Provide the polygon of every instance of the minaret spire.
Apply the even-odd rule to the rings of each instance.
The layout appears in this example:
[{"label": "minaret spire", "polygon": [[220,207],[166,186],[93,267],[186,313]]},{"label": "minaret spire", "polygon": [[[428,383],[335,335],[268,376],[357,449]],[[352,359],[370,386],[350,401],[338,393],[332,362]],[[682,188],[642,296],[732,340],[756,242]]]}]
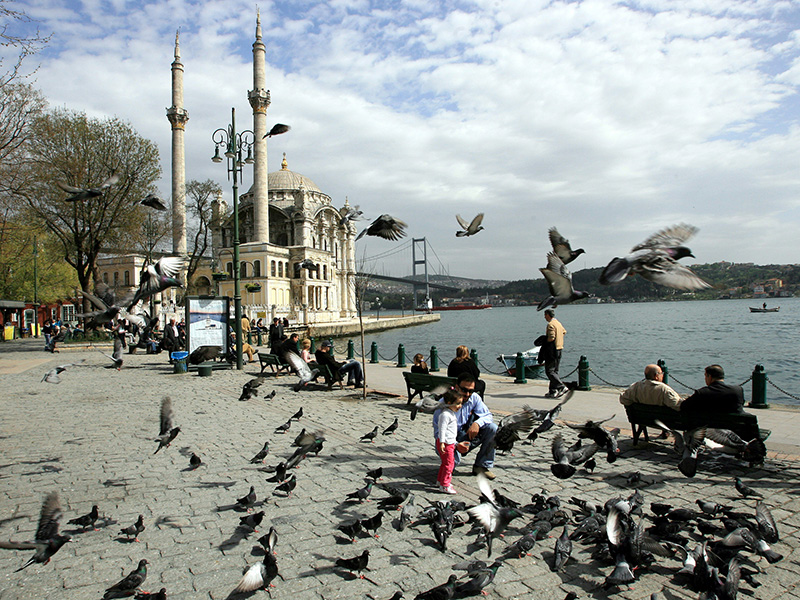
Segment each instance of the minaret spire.
[{"label": "minaret spire", "polygon": [[267,109],[270,104],[270,92],[265,89],[266,83],[266,73],[265,46],[262,39],[262,32],[260,18],[260,13],[257,12],[255,41],[253,45],[253,88],[248,94],[248,99],[253,111],[254,151],[253,187],[254,231],[254,241],[265,243],[269,242],[268,175],[267,152],[267,140],[265,136],[267,132]]},{"label": "minaret spire", "polygon": [[184,132],[185,125],[189,118],[188,113],[183,106],[183,78],[184,68],[180,58],[179,35],[179,29],[175,37],[174,60],[171,67],[172,73],[172,106],[167,109],[167,117],[172,127],[172,201],[173,219],[172,223],[173,243],[173,253],[183,256],[187,253],[185,190],[185,165]]}]

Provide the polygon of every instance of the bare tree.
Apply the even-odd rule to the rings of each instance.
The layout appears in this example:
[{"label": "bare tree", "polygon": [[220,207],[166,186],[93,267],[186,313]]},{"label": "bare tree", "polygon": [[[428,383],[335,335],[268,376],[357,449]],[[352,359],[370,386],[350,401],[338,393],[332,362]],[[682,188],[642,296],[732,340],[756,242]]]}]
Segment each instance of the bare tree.
[{"label": "bare tree", "polygon": [[34,22],[26,13],[10,8],[10,0],[0,0],[0,46],[16,48],[18,52],[13,66],[5,68],[3,59],[0,55],[0,87],[4,86],[15,80],[19,75],[20,69],[25,58],[33,54],[49,41],[49,36],[43,37],[38,29],[33,33],[18,33],[17,28],[30,30],[30,24]]},{"label": "bare tree", "polygon": [[[24,199],[31,217],[44,224],[59,240],[65,261],[75,269],[82,290],[90,291],[92,278],[98,280],[97,261],[100,252],[123,252],[131,235],[140,231],[145,212],[139,201],[154,190],[154,183],[160,175],[158,151],[154,143],[139,136],[129,124],[116,118],[95,119],[67,109],[59,109],[35,119],[33,126],[34,134],[29,141],[24,183],[19,183],[15,192]],[[86,188],[96,187],[113,173],[120,175],[120,181],[95,197],[66,203],[65,193],[55,185],[58,180],[75,187]]]},{"label": "bare tree", "polygon": [[[371,278],[368,274],[366,274],[363,268],[358,268],[352,280],[353,293],[355,298],[356,309],[359,321],[361,351],[362,363],[364,374],[364,386],[362,390],[362,398],[366,400],[367,378],[367,363],[365,351],[365,337],[363,317],[363,310]],[[361,261],[363,267],[363,258]]]},{"label": "bare tree", "polygon": [[41,94],[28,85],[15,83],[0,86],[0,204],[12,208],[19,202],[12,195],[16,184],[22,175],[25,152],[25,145],[31,135],[31,126],[34,119],[40,116],[45,106],[45,102]]},{"label": "bare tree", "polygon": [[192,279],[204,257],[210,257],[211,239],[212,203],[222,191],[220,186],[215,182],[209,179],[201,182],[196,180],[189,181],[186,185],[188,233],[190,238],[189,259],[187,271],[187,282],[191,285]]}]

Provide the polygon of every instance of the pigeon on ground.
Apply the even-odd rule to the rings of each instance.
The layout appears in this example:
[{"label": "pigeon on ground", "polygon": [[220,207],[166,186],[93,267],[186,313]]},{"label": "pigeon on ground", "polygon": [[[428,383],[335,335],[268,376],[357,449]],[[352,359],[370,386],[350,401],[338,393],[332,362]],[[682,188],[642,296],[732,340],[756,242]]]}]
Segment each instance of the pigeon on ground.
[{"label": "pigeon on ground", "polygon": [[399,519],[398,530],[403,531],[411,523],[412,523],[416,516],[418,511],[415,501],[415,496],[410,493],[408,500],[402,509]]},{"label": "pigeon on ground", "polygon": [[288,420],[288,421],[281,425],[277,427],[276,428],[274,433],[279,434],[285,434],[291,427],[292,420]]},{"label": "pigeon on ground", "polygon": [[303,408],[301,407],[298,411],[291,416],[289,420],[298,420],[303,417]]},{"label": "pigeon on ground", "polygon": [[448,579],[448,581],[418,594],[414,600],[450,600],[454,595],[456,582],[458,578],[455,574],[451,574]]},{"label": "pigeon on ground", "polygon": [[272,127],[268,133],[264,135],[264,138],[270,138],[277,135],[283,134],[291,130],[291,126],[279,123],[277,123]]},{"label": "pigeon on ground", "polygon": [[166,211],[168,207],[166,205],[163,200],[153,194],[149,194],[139,203],[144,206],[145,206],[161,211]]},{"label": "pigeon on ground", "polygon": [[374,443],[374,439],[378,436],[379,427],[375,426],[373,430],[368,433],[363,435],[358,441],[369,441],[370,443]]},{"label": "pigeon on ground", "polygon": [[371,470],[367,471],[366,476],[367,477],[373,479],[373,481],[377,481],[378,479],[382,477],[383,471],[382,467],[378,467],[378,468]]},{"label": "pigeon on ground", "polygon": [[184,287],[177,278],[183,270],[185,266],[185,260],[181,257],[175,257],[165,256],[160,259],[154,264],[144,266],[140,273],[139,280],[140,282],[138,290],[129,304],[129,307],[133,307],[136,303],[153,295],[162,292],[171,287]]},{"label": "pigeon on ground", "polygon": [[561,260],[565,265],[568,264],[577,258],[581,254],[586,252],[582,247],[574,251],[571,248],[569,241],[560,234],[555,227],[549,228],[549,238],[554,252]]},{"label": "pigeon on ground", "polygon": [[349,222],[357,220],[361,220],[363,216],[363,211],[361,211],[359,205],[352,206],[346,205],[340,211],[341,216],[340,221],[340,226],[343,226]]},{"label": "pigeon on ground", "polygon": [[254,486],[251,485],[248,494],[236,500],[236,506],[240,508],[245,508],[249,510],[257,501],[257,496],[255,492]]},{"label": "pigeon on ground", "polygon": [[52,492],[46,496],[41,506],[38,526],[33,542],[4,542],[1,547],[11,549],[36,549],[34,555],[22,566],[15,571],[18,572],[35,563],[47,564],[63,545],[71,541],[71,537],[67,535],[60,535],[59,530],[60,519],[63,515],[58,494],[57,492]]},{"label": "pigeon on ground", "polygon": [[120,175],[112,172],[112,175],[103,182],[100,186],[91,188],[81,188],[69,185],[58,180],[56,183],[63,191],[73,195],[65,199],[66,202],[76,202],[98,197],[102,195],[104,190],[117,183],[120,179]]},{"label": "pigeon on ground", "polygon": [[203,464],[201,459],[196,453],[192,453],[190,457],[189,468],[192,470],[199,468]]},{"label": "pigeon on ground", "polygon": [[456,237],[466,237],[474,235],[484,229],[481,225],[484,215],[484,213],[480,213],[474,217],[471,222],[467,223],[460,215],[456,215],[457,220],[463,231],[456,231]]},{"label": "pigeon on ground", "polygon": [[70,367],[81,365],[85,362],[85,358],[75,362],[57,366],[46,373],[43,377],[41,381],[50,383],[57,384],[61,382],[60,374]]},{"label": "pigeon on ground", "polygon": [[701,499],[697,499],[696,502],[701,511],[705,514],[709,516],[714,517],[727,510],[731,510],[731,507],[722,505],[715,502],[708,501]]},{"label": "pigeon on ground", "polygon": [[589,296],[588,292],[582,291],[576,291],[573,287],[571,273],[560,258],[553,252],[548,253],[548,264],[546,268],[541,268],[540,271],[543,275],[549,286],[550,296],[540,302],[536,311],[540,311],[550,306],[554,306],[566,304],[585,298]]},{"label": "pigeon on ground", "polygon": [[363,530],[362,525],[360,520],[354,520],[356,521],[340,524],[337,529],[344,534],[350,539],[351,543],[355,541],[355,537]]},{"label": "pigeon on ground", "polygon": [[407,224],[387,214],[383,214],[376,219],[371,225],[360,232],[356,238],[356,242],[365,235],[379,237],[393,241],[399,240],[406,235],[405,230]]},{"label": "pigeon on ground", "polygon": [[377,484],[380,488],[390,494],[389,497],[381,499],[378,504],[380,509],[389,510],[397,509],[407,499],[411,492],[406,488],[400,486],[388,484]]},{"label": "pigeon on ground", "polygon": [[113,598],[118,598],[130,596],[143,584],[147,576],[147,567],[148,561],[145,559],[141,559],[138,564],[137,569],[133,571],[124,578],[112,586],[107,588],[103,597],[105,600]]},{"label": "pigeon on ground", "polygon": [[153,454],[157,454],[163,447],[169,447],[171,443],[177,436],[180,431],[180,427],[175,427],[173,422],[174,416],[171,399],[169,396],[165,396],[162,400],[160,414],[160,431],[158,436],[155,440],[159,445]]},{"label": "pigeon on ground", "polygon": [[256,564],[246,569],[243,577],[237,586],[233,591],[233,594],[246,593],[271,586],[271,582],[279,575],[276,556],[274,551],[277,540],[277,533],[274,527],[271,527],[269,532],[266,536],[265,555],[263,561]]},{"label": "pigeon on ground", "polygon": [[380,511],[372,517],[360,520],[361,525],[364,530],[373,532],[374,537],[379,538],[377,531],[381,525],[384,514],[384,511]]},{"label": "pigeon on ground", "polygon": [[467,510],[468,514],[479,522],[484,529],[489,558],[492,552],[492,540],[502,534],[510,522],[515,518],[522,516],[517,509],[499,506],[496,502],[495,495],[488,479],[480,472],[477,477],[480,491],[487,500],[478,505]]},{"label": "pigeon on ground", "polygon": [[551,567],[551,571],[556,572],[562,570],[571,555],[572,549],[572,541],[570,540],[567,526],[565,525],[561,535],[557,538],[554,551],[553,562]]},{"label": "pigeon on ground", "polygon": [[261,450],[253,457],[249,460],[251,464],[263,463],[264,458],[268,455],[269,451],[269,443],[267,440]]},{"label": "pigeon on ground", "polygon": [[167,600],[166,588],[162,588],[157,592],[150,593],[148,592],[139,592],[135,594],[134,600]]},{"label": "pigeon on ground", "polygon": [[460,598],[478,595],[485,595],[484,588],[491,584],[495,576],[497,571],[502,564],[500,561],[496,561],[485,569],[478,570],[472,574],[470,579],[455,586],[454,595]]},{"label": "pigeon on ground", "polygon": [[295,489],[297,482],[295,475],[292,475],[289,479],[278,485],[273,492],[273,494],[280,492],[286,494],[287,497],[291,495],[292,491]]},{"label": "pigeon on ground", "polygon": [[720,543],[724,547],[736,548],[745,547],[749,550],[763,556],[771,565],[783,559],[784,556],[772,550],[765,540],[761,539],[756,533],[745,527],[740,527],[729,533]]},{"label": "pigeon on ground", "polygon": [[250,528],[257,532],[257,528],[261,523],[265,515],[265,511],[259,511],[259,512],[243,516],[239,518],[240,524],[241,526],[245,526]]},{"label": "pigeon on ground", "polygon": [[399,426],[399,422],[398,417],[395,417],[393,423],[388,426],[382,433],[382,435],[393,435],[398,428]]},{"label": "pigeon on ground", "polygon": [[273,469],[275,471],[275,475],[267,479],[268,482],[281,483],[286,480],[286,473],[288,469],[287,464],[282,461]]},{"label": "pigeon on ground", "polygon": [[360,502],[367,500],[372,490],[373,484],[374,486],[374,481],[368,481],[366,485],[353,493],[347,494],[346,501],[352,500],[356,500]]},{"label": "pigeon on ground", "polygon": [[95,523],[99,517],[99,506],[94,505],[89,513],[68,521],[68,524],[80,526],[83,530],[87,530],[90,528],[94,528]]},{"label": "pigeon on ground", "polygon": [[751,496],[760,498],[763,496],[754,489],[750,487],[743,482],[741,478],[737,477],[735,479],[735,485],[736,489],[742,496],[747,497]]},{"label": "pigeon on ground", "polygon": [[112,360],[114,367],[119,371],[124,362],[122,357],[123,355],[123,344],[121,338],[115,334],[113,341],[113,352],[111,356],[101,351],[100,353]]},{"label": "pigeon on ground", "polygon": [[637,273],[644,278],[657,284],[688,291],[706,288],[711,286],[677,260],[684,257],[694,257],[690,249],[683,244],[697,232],[697,228],[686,224],[679,224],[664,229],[632,248],[631,253],[623,258],[616,257],[604,268],[599,280],[601,284],[608,285],[620,282],[629,275]]},{"label": "pigeon on ground", "polygon": [[125,534],[129,541],[132,535],[135,542],[139,542],[138,535],[143,532],[146,528],[143,521],[143,515],[139,515],[136,522],[129,526],[120,530],[120,534]]},{"label": "pigeon on ground", "polygon": [[366,569],[369,561],[369,550],[364,550],[361,555],[348,559],[340,558],[336,559],[335,564],[336,566],[347,570],[352,574],[359,573],[360,578],[364,578],[362,571]]}]

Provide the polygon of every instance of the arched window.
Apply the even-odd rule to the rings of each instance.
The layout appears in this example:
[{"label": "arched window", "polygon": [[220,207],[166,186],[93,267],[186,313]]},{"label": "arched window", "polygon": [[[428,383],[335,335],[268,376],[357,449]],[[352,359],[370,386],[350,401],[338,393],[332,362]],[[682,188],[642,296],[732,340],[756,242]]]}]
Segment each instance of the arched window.
[{"label": "arched window", "polygon": [[103,280],[105,284],[108,284],[109,279],[108,274],[108,272],[104,272],[103,275]]},{"label": "arched window", "polygon": [[279,261],[278,264],[278,277],[283,277],[283,262]]},{"label": "arched window", "polygon": [[115,271],[114,274],[114,286],[117,286],[119,282],[119,273]]},{"label": "arched window", "polygon": [[285,262],[284,264],[284,268],[285,275],[288,279],[290,277],[289,264],[289,262]]},{"label": "arched window", "polygon": [[130,273],[127,269],[123,273],[123,277],[125,287],[130,285]]},{"label": "arched window", "polygon": [[275,277],[276,275],[276,261],[272,260],[270,266],[270,272],[272,277]]},{"label": "arched window", "polygon": [[323,265],[323,279],[326,280],[328,279],[327,270],[327,265]]},{"label": "arched window", "polygon": [[227,272],[230,277],[233,277],[233,267],[232,262],[227,262],[226,267]]},{"label": "arched window", "polygon": [[247,277],[247,263],[244,261],[240,261],[240,277],[245,278]]},{"label": "arched window", "polygon": [[256,277],[260,277],[261,275],[261,264],[259,260],[257,260],[253,262],[253,276]]}]

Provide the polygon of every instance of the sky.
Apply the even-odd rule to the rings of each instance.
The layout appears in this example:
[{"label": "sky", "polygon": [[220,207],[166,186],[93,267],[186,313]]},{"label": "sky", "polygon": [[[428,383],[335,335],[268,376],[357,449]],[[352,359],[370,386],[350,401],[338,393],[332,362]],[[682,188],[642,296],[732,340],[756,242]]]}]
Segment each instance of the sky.
[{"label": "sky", "polygon": [[[571,269],[602,266],[662,228],[684,222],[700,228],[689,244],[696,255],[687,265],[724,260],[764,264],[800,262],[800,30],[800,2],[794,0],[348,0],[259,2],[267,55],[268,123],[288,123],[293,130],[269,142],[269,171],[278,170],[285,151],[290,169],[311,178],[340,208],[346,197],[372,219],[385,212],[407,222],[409,237],[426,237],[440,266],[455,276],[495,279],[539,278],[549,247],[547,232],[553,225],[584,253]],[[227,126],[235,106],[238,129],[253,128],[247,93],[252,87],[252,55],[257,5],[243,0],[30,0],[10,3],[36,20],[42,33],[52,35],[46,47],[26,62],[33,83],[53,106],[124,119],[159,148],[164,176],[158,187],[164,197],[170,196],[170,127],[167,120],[175,33],[179,28],[185,84],[187,179],[215,179],[231,197],[224,166],[211,163],[213,130]],[[366,237],[356,246],[359,257],[404,250],[374,261],[377,270],[399,276],[411,273],[409,245]],[[468,220],[483,211],[485,230],[470,238],[455,238],[457,213]],[[245,172],[244,188],[252,183],[252,174]]]}]

